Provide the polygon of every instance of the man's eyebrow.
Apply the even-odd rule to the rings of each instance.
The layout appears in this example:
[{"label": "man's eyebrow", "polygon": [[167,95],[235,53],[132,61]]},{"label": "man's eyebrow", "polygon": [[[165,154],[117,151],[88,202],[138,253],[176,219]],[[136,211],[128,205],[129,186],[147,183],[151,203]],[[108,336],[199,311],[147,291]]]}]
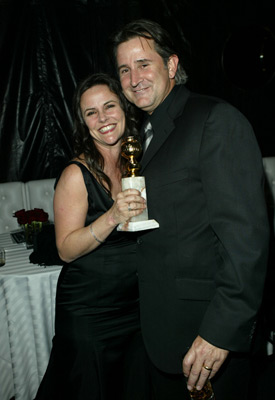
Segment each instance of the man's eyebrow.
[{"label": "man's eyebrow", "polygon": [[119,70],[125,68],[127,68],[127,65],[125,64],[123,64],[119,66],[118,69]]},{"label": "man's eyebrow", "polygon": [[[143,59],[139,59],[134,61],[135,64],[141,64],[145,62],[152,62],[152,60],[150,59],[145,58]],[[119,70],[123,68],[128,68],[128,65],[127,64],[123,64],[117,68],[119,69]]]},{"label": "man's eyebrow", "polygon": [[135,63],[139,63],[150,62],[153,60],[145,58],[144,59],[140,59],[135,61]]}]

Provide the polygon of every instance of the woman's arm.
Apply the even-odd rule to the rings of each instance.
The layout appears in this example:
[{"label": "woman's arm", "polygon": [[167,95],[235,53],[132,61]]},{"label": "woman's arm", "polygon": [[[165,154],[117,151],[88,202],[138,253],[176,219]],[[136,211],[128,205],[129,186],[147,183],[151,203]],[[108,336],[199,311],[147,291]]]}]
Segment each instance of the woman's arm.
[{"label": "woman's arm", "polygon": [[[78,166],[71,164],[64,170],[56,187],[54,198],[54,213],[57,248],[61,259],[66,262],[70,262],[90,252],[99,246],[109,235],[118,224],[125,222],[131,217],[140,214],[146,207],[145,202],[137,190],[131,189],[119,193],[112,207],[95,221],[93,223],[91,232],[91,225],[84,227],[88,209],[88,196],[82,173]],[[129,211],[129,203],[134,209]]]}]

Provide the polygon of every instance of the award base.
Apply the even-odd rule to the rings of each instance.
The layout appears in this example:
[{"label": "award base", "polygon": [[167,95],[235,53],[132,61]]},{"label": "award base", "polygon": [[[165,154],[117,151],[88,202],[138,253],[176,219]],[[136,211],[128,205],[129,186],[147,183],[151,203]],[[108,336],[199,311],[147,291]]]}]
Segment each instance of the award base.
[{"label": "award base", "polygon": [[145,230],[158,228],[159,227],[159,223],[153,219],[149,220],[137,221],[134,222],[130,221],[123,224],[119,224],[117,228],[118,231],[124,231],[133,232]]},{"label": "award base", "polygon": [[[148,211],[146,208],[141,214],[133,217],[128,221],[124,223],[119,224],[117,228],[118,231],[126,231],[133,232],[151,229],[159,228],[159,224],[156,220],[152,219],[148,220]],[[122,190],[128,189],[132,189],[133,188],[139,190],[143,198],[147,199],[146,198],[145,178],[142,176],[137,176],[133,177],[122,178]]]}]

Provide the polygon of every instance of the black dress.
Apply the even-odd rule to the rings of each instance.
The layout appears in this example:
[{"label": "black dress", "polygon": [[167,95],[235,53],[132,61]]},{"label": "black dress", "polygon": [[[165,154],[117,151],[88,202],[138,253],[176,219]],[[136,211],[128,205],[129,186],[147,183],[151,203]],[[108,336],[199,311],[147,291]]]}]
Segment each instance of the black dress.
[{"label": "black dress", "polygon": [[[55,335],[49,363],[35,399],[40,400],[70,399],[75,400],[112,400],[145,398],[146,372],[145,359],[140,338],[139,321],[138,286],[136,270],[136,243],[134,234],[119,232],[115,229],[105,242],[90,253],[74,261],[63,266],[57,285],[56,306]],[[87,190],[89,208],[86,220],[86,225],[90,224],[111,207],[114,202],[89,171],[81,163],[75,162],[81,169]]]}]

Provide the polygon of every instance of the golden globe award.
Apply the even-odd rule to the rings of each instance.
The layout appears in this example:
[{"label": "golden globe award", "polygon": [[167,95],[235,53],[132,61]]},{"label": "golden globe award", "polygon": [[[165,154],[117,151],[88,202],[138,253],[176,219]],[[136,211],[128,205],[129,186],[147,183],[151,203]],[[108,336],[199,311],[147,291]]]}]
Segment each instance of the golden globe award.
[{"label": "golden globe award", "polygon": [[[138,171],[140,170],[140,166],[136,159],[141,153],[142,149],[140,142],[133,136],[128,136],[122,143],[121,152],[122,156],[128,160],[128,174],[126,178],[122,178],[122,190],[131,189],[136,189],[140,191],[142,197],[146,199],[145,177],[141,176],[138,176]],[[117,230],[122,231],[138,231],[157,228],[160,226],[154,219],[148,220],[148,212],[147,207],[140,215],[132,217],[129,221],[123,224],[119,224]]]}]

